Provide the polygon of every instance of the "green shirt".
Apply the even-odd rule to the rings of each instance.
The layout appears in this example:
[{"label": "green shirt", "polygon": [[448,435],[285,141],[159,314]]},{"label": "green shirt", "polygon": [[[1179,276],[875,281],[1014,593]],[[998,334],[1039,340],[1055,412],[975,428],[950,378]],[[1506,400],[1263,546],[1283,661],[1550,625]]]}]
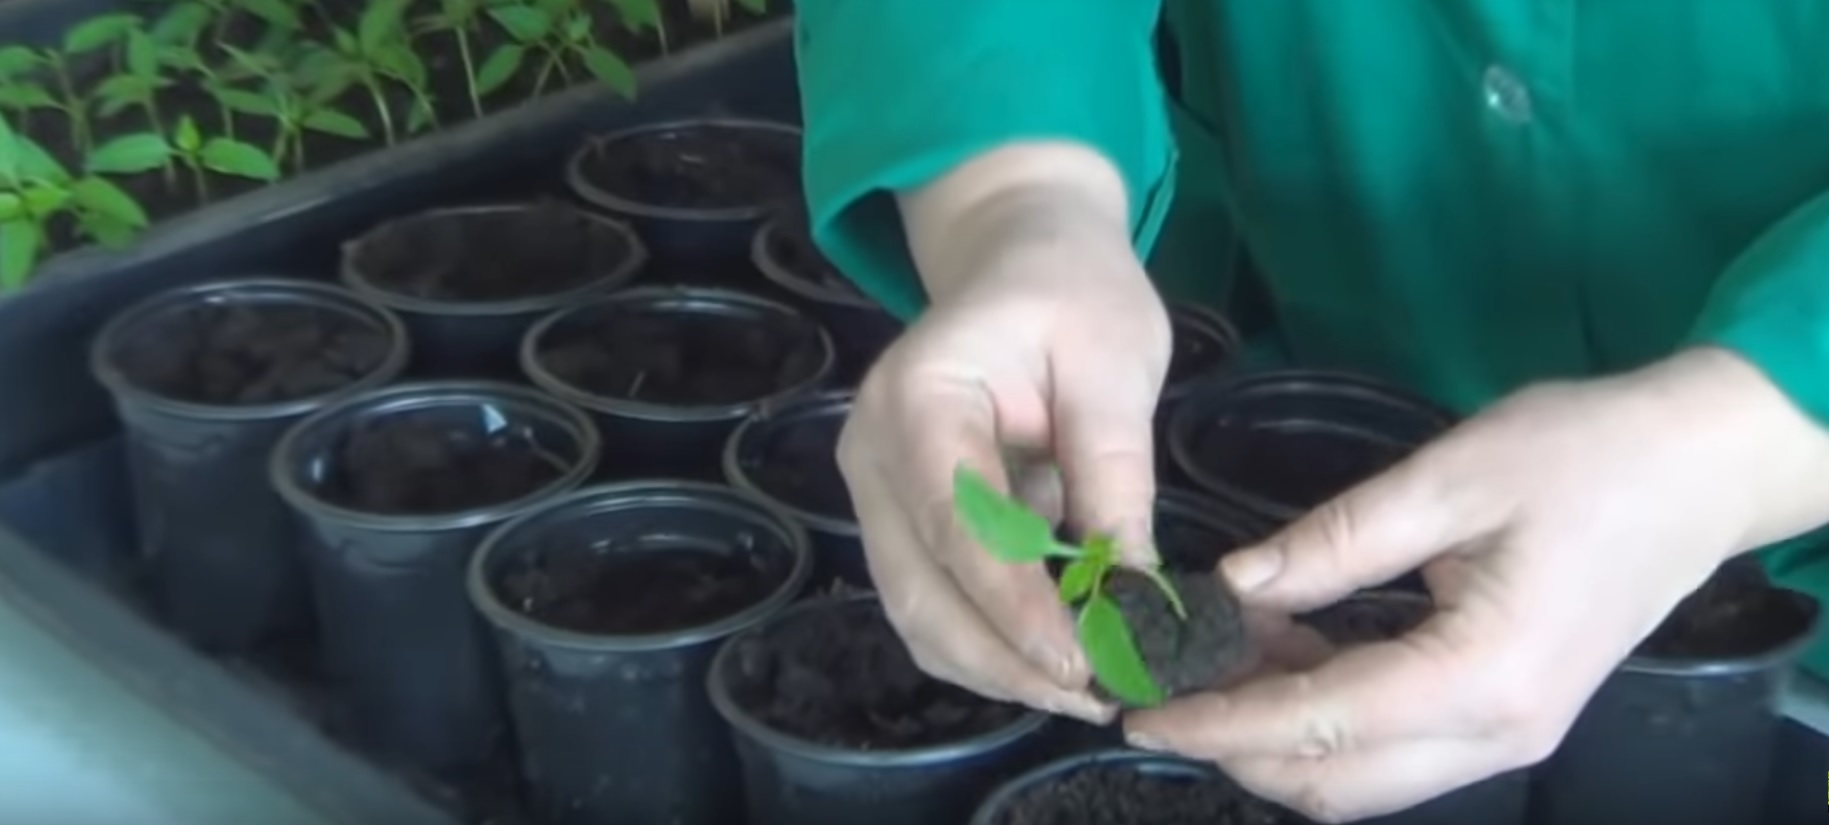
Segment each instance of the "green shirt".
[{"label": "green shirt", "polygon": [[[836,264],[899,314],[915,313],[924,298],[907,256],[890,192],[923,184],[969,156],[1014,139],[1073,139],[1103,150],[1130,185],[1136,237],[1164,291],[1181,298],[1226,295],[1230,244],[1241,241],[1267,279],[1283,350],[1305,364],[1353,369],[1404,383],[1469,412],[1531,380],[1629,370],[1695,341],[1726,345],[1757,364],[1811,415],[1829,426],[1829,2],[1804,0],[990,0],[940,5],[925,0],[799,0],[797,43],[806,118],[807,186],[817,239]],[[1829,597],[1829,559],[1797,543],[1764,553],[1780,580]],[[1159,13],[1179,44],[1179,63],[1159,72],[1155,40]],[[1829,669],[1829,644],[1812,659]],[[1172,100],[1163,75],[1181,88]]]}]

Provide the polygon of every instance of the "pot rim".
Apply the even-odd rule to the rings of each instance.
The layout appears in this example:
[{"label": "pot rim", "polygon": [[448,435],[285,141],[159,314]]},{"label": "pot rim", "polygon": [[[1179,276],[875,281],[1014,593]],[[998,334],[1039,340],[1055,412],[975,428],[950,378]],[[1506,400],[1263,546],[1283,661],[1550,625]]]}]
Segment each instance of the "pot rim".
[{"label": "pot rim", "polygon": [[[602,447],[597,427],[584,412],[532,389],[497,381],[469,379],[405,382],[348,397],[296,423],[283,434],[268,458],[268,481],[283,500],[300,514],[377,532],[426,532],[468,529],[509,519],[542,501],[580,484],[594,473]],[[335,428],[346,415],[373,410],[386,414],[444,406],[485,403],[491,401],[509,401],[566,428],[577,442],[578,457],[559,477],[515,499],[447,514],[392,515],[372,513],[332,503],[299,484],[293,473],[300,441],[322,429]]]},{"label": "pot rim", "polygon": [[1147,765],[1152,764],[1187,774],[1219,779],[1236,787],[1236,783],[1215,765],[1169,754],[1125,748],[1107,748],[1064,756],[1038,765],[1000,784],[978,805],[967,825],[994,825],[996,815],[1006,809],[1020,795],[1058,777],[1065,777],[1086,769],[1105,766]]},{"label": "pot rim", "polygon": [[866,296],[841,290],[831,289],[801,276],[773,255],[772,241],[779,230],[777,220],[767,220],[760,224],[750,240],[750,262],[759,270],[767,281],[801,298],[819,303],[867,311],[884,312],[880,306]]},{"label": "pot rim", "polygon": [[1239,549],[1267,538],[1272,528],[1263,518],[1210,493],[1170,484],[1157,483],[1155,508],[1159,512],[1166,510],[1172,511],[1179,517],[1190,519],[1213,530],[1240,538]]},{"label": "pot rim", "polygon": [[612,192],[597,185],[583,171],[584,160],[592,153],[612,144],[658,132],[710,128],[762,131],[789,135],[803,141],[803,130],[793,124],[761,118],[734,116],[705,116],[675,119],[638,125],[587,138],[568,158],[565,168],[566,185],[581,199],[594,206],[620,214],[639,218],[699,222],[734,222],[756,220],[767,216],[771,204],[759,203],[742,206],[709,209],[672,207],[637,201],[628,196]]},{"label": "pot rim", "polygon": [[[813,570],[811,545],[805,530],[768,502],[745,491],[713,483],[680,479],[645,479],[601,484],[575,489],[528,510],[492,529],[478,544],[466,565],[465,588],[472,606],[494,627],[541,645],[601,653],[648,652],[688,647],[723,639],[767,620],[798,598]],[[766,597],[739,611],[709,623],[661,633],[630,635],[597,634],[566,629],[541,622],[507,606],[496,591],[490,575],[490,562],[519,532],[534,523],[579,506],[602,501],[614,502],[640,494],[661,494],[676,502],[743,508],[780,533],[792,558],[788,574]]]},{"label": "pot rim", "polygon": [[[633,280],[648,263],[650,255],[638,233],[624,222],[565,203],[543,204],[539,202],[503,202],[427,209],[386,220],[342,244],[339,255],[339,278],[345,286],[368,300],[399,311],[422,315],[462,317],[490,317],[539,313],[574,304],[582,299],[624,286]],[[600,228],[621,237],[627,252],[613,267],[578,284],[560,291],[503,300],[469,301],[428,298],[408,295],[377,285],[354,262],[362,248],[411,222],[459,216],[526,211],[543,206],[558,206],[571,211]]]},{"label": "pot rim", "polygon": [[1269,522],[1280,524],[1300,518],[1306,511],[1242,488],[1231,480],[1218,477],[1195,460],[1192,445],[1202,421],[1198,413],[1212,401],[1260,387],[1287,384],[1306,385],[1404,410],[1432,420],[1440,433],[1456,425],[1456,417],[1446,409],[1399,386],[1370,377],[1342,371],[1303,369],[1279,369],[1236,374],[1196,386],[1175,405],[1167,430],[1168,449],[1172,461],[1197,487],[1242,506]]},{"label": "pot rim", "polygon": [[[385,306],[376,305],[355,292],[330,283],[277,276],[260,276],[215,280],[161,291],[145,298],[113,316],[90,342],[89,353],[90,374],[117,400],[170,415],[203,421],[253,421],[279,419],[308,414],[394,381],[406,367],[412,343],[402,320]],[[368,374],[335,389],[307,397],[265,404],[234,406],[187,401],[156,393],[132,381],[116,362],[113,354],[135,327],[172,310],[205,303],[210,296],[221,294],[231,298],[239,291],[301,300],[272,302],[276,304],[304,305],[313,304],[374,324],[389,338],[389,353]]]},{"label": "pot rim", "polygon": [[1166,306],[1172,326],[1177,322],[1183,323],[1215,341],[1224,351],[1227,358],[1213,368],[1198,371],[1181,382],[1164,386],[1161,403],[1172,404],[1190,395],[1206,382],[1230,371],[1241,349],[1242,337],[1235,326],[1225,315],[1206,305],[1190,303],[1172,303]]},{"label": "pot rim", "polygon": [[1046,714],[1027,708],[1012,723],[961,741],[896,750],[860,750],[817,743],[771,728],[749,712],[734,699],[722,674],[729,668],[740,640],[759,635],[790,620],[824,610],[839,610],[867,602],[881,603],[878,595],[870,591],[837,596],[814,597],[796,603],[723,642],[707,670],[706,685],[713,706],[737,734],[750,738],[767,748],[819,763],[878,769],[916,768],[944,763],[994,751],[1039,732],[1050,719]]},{"label": "pot rim", "polygon": [[[623,290],[553,312],[535,322],[521,338],[519,358],[523,373],[541,390],[586,410],[627,419],[672,423],[732,421],[748,416],[760,407],[802,395],[821,387],[830,377],[836,365],[837,351],[830,333],[817,319],[784,303],[738,290],[691,286],[652,286]],[[682,406],[635,401],[597,394],[566,381],[546,368],[541,356],[540,343],[553,328],[574,316],[613,307],[648,304],[687,303],[734,305],[790,318],[810,326],[815,332],[822,353],[819,363],[806,379],[758,398],[725,404]]]},{"label": "pot rim", "polygon": [[1815,597],[1795,589],[1773,585],[1774,596],[1786,599],[1804,611],[1805,618],[1798,629],[1783,640],[1759,651],[1742,655],[1705,658],[1664,658],[1631,654],[1619,666],[1616,672],[1636,675],[1684,678],[1707,678],[1739,676],[1789,666],[1802,656],[1805,649],[1813,642],[1822,626],[1822,602]]},{"label": "pot rim", "polygon": [[742,461],[745,444],[749,436],[767,427],[787,423],[806,414],[829,413],[836,407],[847,417],[855,396],[855,390],[841,388],[828,390],[782,399],[761,405],[733,429],[725,441],[721,458],[724,475],[732,486],[749,491],[767,500],[816,532],[848,538],[861,538],[861,526],[855,517],[847,520],[807,510],[772,493],[746,472]]}]

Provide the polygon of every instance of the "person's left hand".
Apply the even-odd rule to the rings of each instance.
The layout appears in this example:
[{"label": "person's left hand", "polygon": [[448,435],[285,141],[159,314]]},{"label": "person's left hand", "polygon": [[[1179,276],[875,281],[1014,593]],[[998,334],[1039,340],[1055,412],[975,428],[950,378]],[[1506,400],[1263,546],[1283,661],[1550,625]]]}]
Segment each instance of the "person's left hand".
[{"label": "person's left hand", "polygon": [[1127,717],[1132,744],[1214,761],[1247,788],[1321,822],[1343,822],[1394,811],[1549,755],[1594,690],[1672,608],[1732,555],[1807,531],[1829,519],[1829,436],[1750,364],[1721,349],[1697,349],[1623,377],[1531,387],[1468,421],[1393,469],[1328,503],[1265,543],[1228,556],[1222,569],[1249,607],[1288,614],[1312,610],[1421,566],[1438,611],[1426,624],[1400,640],[1350,648],[1310,670],[1268,675]]}]

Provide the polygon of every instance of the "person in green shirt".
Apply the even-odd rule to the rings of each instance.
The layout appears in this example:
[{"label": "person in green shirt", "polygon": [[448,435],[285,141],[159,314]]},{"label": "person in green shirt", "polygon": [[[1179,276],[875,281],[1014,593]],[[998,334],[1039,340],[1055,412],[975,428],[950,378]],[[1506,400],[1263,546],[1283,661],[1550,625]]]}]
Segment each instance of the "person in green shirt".
[{"label": "person in green shirt", "polygon": [[[1226,261],[1235,236],[1261,267],[1274,308],[1279,351],[1301,364],[1361,371],[1415,387],[1472,419],[1410,459],[1224,563],[1223,572],[1253,607],[1285,617],[1422,566],[1440,614],[1412,636],[1126,717],[1133,743],[1214,760],[1252,789],[1326,822],[1390,811],[1547,755],[1607,673],[1725,558],[1758,549],[1779,580],[1829,593],[1829,567],[1800,538],[1829,521],[1829,10],[1815,0],[972,0],[800,0],[796,41],[806,125],[806,187],[816,240],[837,266],[893,310],[915,320],[862,385],[838,451],[885,607],[925,670],[988,695],[1095,720],[1113,715],[1087,692],[1087,665],[1043,570],[993,562],[952,520],[949,487],[957,464],[972,466],[1081,528],[1114,533],[1137,562],[1148,562],[1153,480],[1150,418],[1171,350],[1162,297],[1208,301],[1228,293]],[[1179,59],[1158,66],[1158,23],[1177,38]]]}]

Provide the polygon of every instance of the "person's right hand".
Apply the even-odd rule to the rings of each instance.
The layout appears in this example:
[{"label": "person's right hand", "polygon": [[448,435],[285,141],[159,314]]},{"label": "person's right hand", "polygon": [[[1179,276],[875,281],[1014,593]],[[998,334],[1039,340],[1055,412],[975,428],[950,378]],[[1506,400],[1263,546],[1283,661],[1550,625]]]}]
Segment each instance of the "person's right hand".
[{"label": "person's right hand", "polygon": [[1106,159],[1082,147],[1030,144],[995,149],[900,200],[911,250],[931,306],[878,361],[860,388],[839,444],[839,461],[860,522],[870,570],[888,616],[925,672],[990,697],[1102,723],[1115,712],[1088,693],[1090,674],[1067,611],[1041,565],[1014,565],[995,559],[967,536],[954,516],[952,486],[956,468],[964,464],[1016,494],[1077,531],[1112,534],[1132,562],[1149,563],[1154,487],[1151,421],[1172,348],[1168,315],[1132,249],[1124,184]]}]

